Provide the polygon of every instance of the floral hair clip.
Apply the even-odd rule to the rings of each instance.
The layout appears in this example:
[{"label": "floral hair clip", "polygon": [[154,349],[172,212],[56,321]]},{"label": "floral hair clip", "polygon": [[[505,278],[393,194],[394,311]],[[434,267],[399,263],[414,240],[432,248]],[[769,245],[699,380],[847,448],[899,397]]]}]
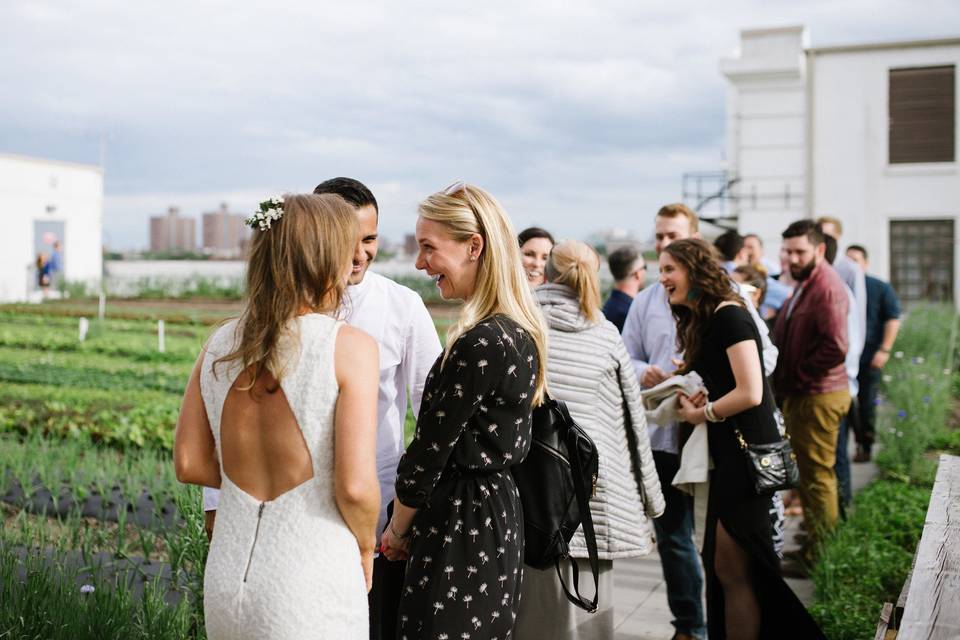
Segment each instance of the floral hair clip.
[{"label": "floral hair clip", "polygon": [[262,231],[270,229],[273,222],[280,220],[284,213],[282,197],[273,197],[259,203],[259,210],[245,220],[245,224],[252,228],[258,228]]}]

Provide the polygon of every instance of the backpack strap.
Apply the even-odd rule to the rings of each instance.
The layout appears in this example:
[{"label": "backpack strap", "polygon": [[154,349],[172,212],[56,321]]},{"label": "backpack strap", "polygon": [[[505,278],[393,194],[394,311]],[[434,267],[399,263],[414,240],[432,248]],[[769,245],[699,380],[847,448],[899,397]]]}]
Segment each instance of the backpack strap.
[{"label": "backpack strap", "polygon": [[[583,532],[588,552],[589,562],[595,585],[595,594],[591,602],[579,594],[579,568],[575,560],[571,559],[574,595],[570,591],[564,581],[560,568],[560,558],[555,559],[555,567],[561,586],[570,602],[590,613],[594,613],[598,610],[599,590],[599,561],[597,544],[590,506],[590,494],[584,485],[583,470],[579,455],[570,454],[570,461],[579,511],[581,515]],[[573,422],[564,402],[557,400],[557,405],[567,425]]]}]

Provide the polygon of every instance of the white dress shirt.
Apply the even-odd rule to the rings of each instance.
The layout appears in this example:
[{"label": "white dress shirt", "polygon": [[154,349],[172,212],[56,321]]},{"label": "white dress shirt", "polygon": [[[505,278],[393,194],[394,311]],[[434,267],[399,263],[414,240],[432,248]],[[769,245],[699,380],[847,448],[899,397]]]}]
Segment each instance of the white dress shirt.
[{"label": "white dress shirt", "polygon": [[[378,398],[377,473],[380,485],[382,506],[378,524],[378,535],[386,524],[386,507],[395,497],[395,483],[398,462],[404,451],[404,424],[407,408],[407,395],[409,391],[414,414],[418,414],[425,380],[441,349],[435,326],[420,296],[412,290],[369,270],[361,283],[348,287],[343,303],[343,317],[347,323],[368,333],[378,343],[380,363],[380,378]],[[217,508],[219,490],[204,488],[204,508],[209,511]]]},{"label": "white dress shirt", "polygon": [[866,285],[864,272],[855,262],[843,254],[838,254],[832,266],[853,294],[853,307],[856,311],[855,321],[858,330],[855,336],[848,336],[848,343],[854,346],[859,353],[863,351],[866,335]]}]

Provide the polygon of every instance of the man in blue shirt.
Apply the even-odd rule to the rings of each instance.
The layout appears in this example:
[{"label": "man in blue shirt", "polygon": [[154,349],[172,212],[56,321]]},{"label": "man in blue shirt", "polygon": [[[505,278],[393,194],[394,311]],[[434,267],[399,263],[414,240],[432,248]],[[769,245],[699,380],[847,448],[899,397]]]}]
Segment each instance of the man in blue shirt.
[{"label": "man in blue shirt", "polygon": [[621,333],[631,304],[636,295],[643,287],[645,280],[646,264],[643,258],[633,246],[626,246],[612,252],[608,257],[608,262],[614,281],[614,287],[602,310],[605,317],[616,326]]},{"label": "man in blue shirt", "polygon": [[[858,397],[860,414],[859,427],[855,433],[858,449],[853,462],[865,462],[870,460],[875,434],[875,409],[876,393],[882,370],[887,361],[899,330],[900,306],[896,293],[890,284],[870,275],[866,275],[866,322],[864,347],[861,355],[858,378],[859,386]],[[866,273],[869,264],[867,250],[862,245],[850,245],[846,250],[847,257],[858,265]]]},{"label": "man in blue shirt", "polygon": [[55,241],[53,245],[53,250],[49,258],[44,266],[44,272],[47,277],[47,282],[51,285],[57,285],[63,269],[62,258],[62,249],[59,241]]}]

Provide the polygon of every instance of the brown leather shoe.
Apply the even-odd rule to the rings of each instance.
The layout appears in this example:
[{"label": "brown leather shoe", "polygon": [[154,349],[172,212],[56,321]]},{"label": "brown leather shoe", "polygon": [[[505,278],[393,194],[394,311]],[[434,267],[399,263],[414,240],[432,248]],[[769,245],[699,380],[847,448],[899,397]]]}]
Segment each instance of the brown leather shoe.
[{"label": "brown leather shoe", "polygon": [[870,451],[860,448],[854,456],[852,460],[856,463],[863,463],[871,461],[871,455]]}]

